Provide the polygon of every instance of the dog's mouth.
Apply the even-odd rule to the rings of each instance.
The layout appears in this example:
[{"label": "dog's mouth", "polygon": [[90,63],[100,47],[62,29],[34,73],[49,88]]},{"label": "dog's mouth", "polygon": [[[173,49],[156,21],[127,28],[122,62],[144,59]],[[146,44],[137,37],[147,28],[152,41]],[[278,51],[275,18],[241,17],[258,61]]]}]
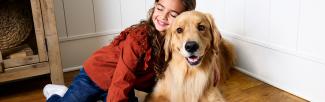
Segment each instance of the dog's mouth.
[{"label": "dog's mouth", "polygon": [[186,57],[187,60],[190,65],[198,65],[200,63],[201,59],[201,57],[193,55],[189,56],[191,57]]}]

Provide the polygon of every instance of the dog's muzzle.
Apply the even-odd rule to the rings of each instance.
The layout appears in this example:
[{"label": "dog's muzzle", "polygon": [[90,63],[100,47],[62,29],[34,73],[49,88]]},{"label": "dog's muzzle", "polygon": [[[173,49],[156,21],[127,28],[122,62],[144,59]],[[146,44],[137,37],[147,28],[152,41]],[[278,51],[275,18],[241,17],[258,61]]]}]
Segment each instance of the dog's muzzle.
[{"label": "dog's muzzle", "polygon": [[190,53],[193,53],[197,51],[199,47],[198,43],[197,43],[194,41],[189,41],[187,42],[186,42],[185,46],[185,50]]},{"label": "dog's muzzle", "polygon": [[187,60],[190,65],[195,65],[199,64],[201,60],[200,56],[194,54],[196,53],[199,48],[199,44],[197,42],[193,41],[189,41],[185,43],[185,50],[191,55],[188,57],[186,57]]}]

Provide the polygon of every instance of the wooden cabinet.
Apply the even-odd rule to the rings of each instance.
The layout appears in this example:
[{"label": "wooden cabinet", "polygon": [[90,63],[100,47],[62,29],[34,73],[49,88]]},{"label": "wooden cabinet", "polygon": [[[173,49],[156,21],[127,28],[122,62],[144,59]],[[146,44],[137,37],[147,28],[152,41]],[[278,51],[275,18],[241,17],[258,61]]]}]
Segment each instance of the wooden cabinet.
[{"label": "wooden cabinet", "polygon": [[[35,48],[29,48],[33,50],[32,55],[25,52],[24,56],[13,57],[10,55],[4,55],[5,50],[0,51],[0,83],[19,79],[46,74],[50,73],[52,83],[59,84],[64,84],[63,73],[61,64],[58,37],[56,26],[55,16],[54,15],[53,0],[25,0],[29,3],[25,6],[30,6],[33,25],[33,29],[29,36],[33,35],[35,39],[34,44]],[[12,1],[17,1],[18,4],[22,0],[9,0]],[[0,0],[0,2],[5,2],[5,0]],[[20,44],[23,45],[25,44]]]}]

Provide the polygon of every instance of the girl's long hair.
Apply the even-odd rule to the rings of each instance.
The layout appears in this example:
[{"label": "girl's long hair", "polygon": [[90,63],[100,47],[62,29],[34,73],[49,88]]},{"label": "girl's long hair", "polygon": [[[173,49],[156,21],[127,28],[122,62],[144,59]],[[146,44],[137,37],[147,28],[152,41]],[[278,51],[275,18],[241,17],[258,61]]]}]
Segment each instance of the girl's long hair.
[{"label": "girl's long hair", "polygon": [[[152,67],[157,75],[158,78],[162,78],[163,77],[163,73],[165,70],[166,69],[165,64],[165,58],[163,46],[164,46],[164,37],[159,33],[161,32],[157,31],[152,20],[152,16],[154,12],[155,8],[156,7],[152,7],[150,10],[149,8],[147,20],[143,21],[140,22],[140,26],[141,24],[145,24],[148,26],[149,30],[148,32],[149,36],[149,43],[152,49],[151,55],[150,66],[151,67]],[[196,0],[182,0],[183,7],[185,7],[184,11],[187,11],[194,10],[196,6]],[[159,0],[155,0],[155,4],[158,3]]]}]

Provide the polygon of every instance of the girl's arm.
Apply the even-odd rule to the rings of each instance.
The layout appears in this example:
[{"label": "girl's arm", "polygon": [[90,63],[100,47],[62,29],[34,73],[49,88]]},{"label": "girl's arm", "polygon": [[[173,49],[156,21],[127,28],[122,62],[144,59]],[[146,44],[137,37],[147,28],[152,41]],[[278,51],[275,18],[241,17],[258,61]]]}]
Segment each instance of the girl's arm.
[{"label": "girl's arm", "polygon": [[[127,37],[124,43],[124,47],[121,50],[121,54],[118,61],[112,80],[112,82],[108,90],[110,92],[107,96],[107,101],[110,102],[127,102],[128,100],[128,94],[132,89],[133,91],[134,80],[135,82],[136,77],[134,73],[138,63],[139,62],[141,57],[145,52],[145,45],[146,45],[144,41],[145,37],[141,36],[132,36],[135,35],[139,35],[137,34],[132,34],[128,36]],[[133,33],[142,33],[145,31],[141,31],[139,32],[138,31]]]}]

